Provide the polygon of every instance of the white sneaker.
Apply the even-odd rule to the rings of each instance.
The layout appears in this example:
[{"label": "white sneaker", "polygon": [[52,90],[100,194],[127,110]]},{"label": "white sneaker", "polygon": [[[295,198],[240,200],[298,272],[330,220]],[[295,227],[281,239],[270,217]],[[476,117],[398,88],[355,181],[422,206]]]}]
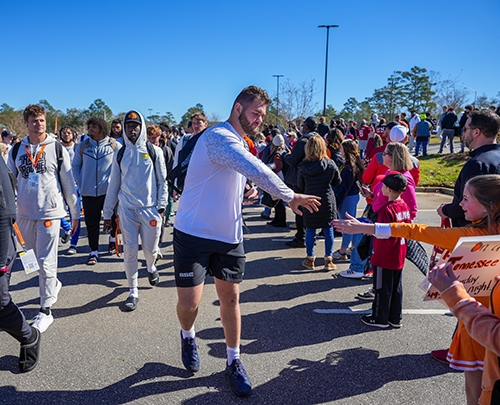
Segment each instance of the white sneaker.
[{"label": "white sneaker", "polygon": [[57,279],[56,280],[56,285],[52,305],[56,303],[58,298],[58,295],[62,287],[62,283]]},{"label": "white sneaker", "polygon": [[356,272],[351,269],[347,269],[347,270],[342,271],[338,274],[341,276],[345,278],[359,279],[363,278],[364,274],[363,272]]},{"label": "white sneaker", "polygon": [[43,312],[39,312],[34,319],[34,321],[31,326],[38,329],[41,333],[45,332],[49,326],[53,323],[54,320],[52,314],[48,315],[44,314]]}]

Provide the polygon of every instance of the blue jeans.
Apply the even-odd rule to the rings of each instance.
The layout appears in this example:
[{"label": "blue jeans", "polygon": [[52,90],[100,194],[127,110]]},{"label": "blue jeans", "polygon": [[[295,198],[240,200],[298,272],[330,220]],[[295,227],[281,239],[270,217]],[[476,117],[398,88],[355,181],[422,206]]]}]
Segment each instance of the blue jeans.
[{"label": "blue jeans", "polygon": [[[322,228],[323,231],[325,244],[325,256],[332,256],[333,252],[333,248],[334,234],[332,227]],[[314,256],[314,240],[316,232],[316,229],[312,228],[306,228],[305,238],[306,248],[306,252],[307,256]]]},{"label": "blue jeans", "polygon": [[361,260],[361,259],[359,255],[357,247],[359,244],[364,235],[362,234],[355,234],[353,235],[352,236],[352,244],[355,248],[352,251],[350,259],[350,269],[356,272],[364,273],[364,269],[367,261],[369,259]]},{"label": "blue jeans", "polygon": [[420,146],[422,146],[423,156],[427,156],[427,148],[429,140],[428,139],[424,140],[418,140],[418,138],[417,137],[415,152],[415,156],[419,156]]},{"label": "blue jeans", "polygon": [[[338,212],[340,219],[347,219],[346,212],[351,216],[356,217],[356,209],[360,198],[359,194],[355,194],[357,195],[352,195],[346,196],[340,205]],[[353,238],[353,235],[344,233],[342,236],[341,249],[347,249]]]}]

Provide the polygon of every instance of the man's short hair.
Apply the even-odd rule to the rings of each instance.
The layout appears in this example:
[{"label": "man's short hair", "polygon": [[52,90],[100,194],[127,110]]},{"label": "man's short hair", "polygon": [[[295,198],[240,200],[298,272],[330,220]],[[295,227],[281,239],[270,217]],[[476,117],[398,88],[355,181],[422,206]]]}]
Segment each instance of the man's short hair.
[{"label": "man's short hair", "polygon": [[470,121],[469,127],[476,128],[480,129],[483,135],[488,138],[496,138],[500,130],[500,117],[494,112],[488,109],[482,109],[484,110],[474,111],[469,115]]},{"label": "man's short hair", "polygon": [[465,106],[464,109],[465,110],[473,111],[474,110],[474,106],[470,104],[469,104]]},{"label": "man's short hair", "polygon": [[103,119],[99,117],[90,117],[87,122],[86,124],[88,129],[88,127],[92,124],[93,125],[97,125],[106,137],[109,133],[108,123]]},{"label": "man's short hair", "polygon": [[115,120],[114,118],[111,124],[111,125],[118,124],[121,126],[122,125],[122,121],[120,119],[116,118]]},{"label": "man's short hair", "polygon": [[36,117],[42,115],[46,116],[46,111],[43,106],[36,104],[29,104],[25,109],[23,113],[23,118],[25,122],[28,122],[29,117],[31,116]]},{"label": "man's short hair", "polygon": [[252,85],[243,89],[239,94],[235,100],[233,106],[238,103],[245,107],[252,103],[256,99],[261,100],[264,104],[268,105],[272,102],[267,92],[263,89],[256,86]]},{"label": "man's short hair", "polygon": [[208,120],[206,116],[203,112],[199,111],[191,115],[190,119],[191,119],[192,122],[195,118],[196,119],[203,122],[208,122]]}]

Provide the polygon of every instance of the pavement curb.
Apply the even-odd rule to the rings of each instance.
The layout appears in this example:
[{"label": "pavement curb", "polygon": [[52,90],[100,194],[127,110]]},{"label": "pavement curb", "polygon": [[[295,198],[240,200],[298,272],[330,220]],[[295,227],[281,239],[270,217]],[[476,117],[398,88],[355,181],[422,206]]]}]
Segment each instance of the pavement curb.
[{"label": "pavement curb", "polygon": [[442,187],[416,187],[416,192],[436,193],[439,193],[451,196],[455,195],[454,194],[454,190],[450,188]]}]

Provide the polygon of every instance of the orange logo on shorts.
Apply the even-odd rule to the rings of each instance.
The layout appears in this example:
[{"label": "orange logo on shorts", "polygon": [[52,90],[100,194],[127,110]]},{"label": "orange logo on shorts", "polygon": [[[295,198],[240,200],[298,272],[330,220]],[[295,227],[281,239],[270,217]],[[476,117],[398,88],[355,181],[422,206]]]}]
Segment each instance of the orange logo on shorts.
[{"label": "orange logo on shorts", "polygon": [[46,228],[50,228],[52,225],[52,221],[50,220],[46,220],[44,221],[44,225]]},{"label": "orange logo on shorts", "polygon": [[151,220],[150,222],[150,226],[155,227],[157,226],[158,222],[155,220]]}]

